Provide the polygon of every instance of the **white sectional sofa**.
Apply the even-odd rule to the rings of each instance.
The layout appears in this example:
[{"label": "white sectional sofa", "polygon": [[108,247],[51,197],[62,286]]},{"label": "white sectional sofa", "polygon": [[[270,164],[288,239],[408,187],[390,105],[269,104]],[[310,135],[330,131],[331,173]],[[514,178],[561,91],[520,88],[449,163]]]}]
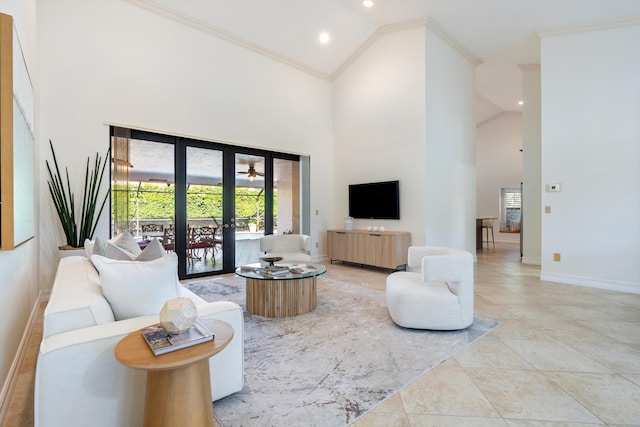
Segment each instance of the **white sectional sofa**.
[{"label": "white sectional sofa", "polygon": [[[88,426],[97,427],[142,426],[146,376],[145,372],[125,367],[116,360],[114,354],[115,345],[126,335],[143,327],[158,322],[158,315],[143,316],[116,321],[110,305],[102,293],[99,275],[92,263],[85,256],[74,256],[61,259],[44,316],[43,335],[36,369],[34,413],[36,427]],[[223,351],[210,359],[212,397],[214,401],[241,390],[243,386],[244,340],[244,325],[242,309],[237,304],[226,301],[208,303],[180,285],[181,296],[189,297],[196,302],[199,316],[215,318],[230,323],[234,330],[234,339]]]}]

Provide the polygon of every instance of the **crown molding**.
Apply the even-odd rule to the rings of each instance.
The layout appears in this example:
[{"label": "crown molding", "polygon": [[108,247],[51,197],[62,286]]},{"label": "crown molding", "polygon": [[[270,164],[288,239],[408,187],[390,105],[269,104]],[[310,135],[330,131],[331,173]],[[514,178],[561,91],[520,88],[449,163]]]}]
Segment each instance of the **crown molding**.
[{"label": "crown molding", "polygon": [[436,34],[448,44],[460,53],[470,62],[475,66],[482,64],[483,60],[476,56],[462,44],[458,41],[434,20],[432,17],[428,17],[426,27]]},{"label": "crown molding", "polygon": [[411,20],[387,25],[379,27],[341,64],[331,76],[331,81],[335,80],[342,73],[351,65],[376,41],[384,34],[394,32],[406,30],[425,26],[427,22],[427,18],[421,18],[419,19]]},{"label": "crown molding", "polygon": [[632,17],[589,24],[570,26],[557,27],[543,28],[534,30],[539,37],[550,37],[588,32],[631,26],[640,25],[640,16]]},{"label": "crown molding", "polygon": [[376,41],[384,34],[421,27],[429,29],[466,58],[475,66],[481,64],[482,60],[475,56],[465,47],[446,31],[430,17],[426,17],[382,26],[372,33],[353,53],[347,60],[343,62],[331,76],[331,80],[334,80],[351,65]]},{"label": "crown molding", "polygon": [[216,37],[274,60],[324,80],[333,81],[352,64],[377,40],[384,34],[416,28],[424,26],[429,29],[466,58],[475,66],[480,65],[483,61],[474,55],[430,17],[405,21],[379,27],[356,49],[350,57],[346,60],[331,74],[324,73],[275,52],[267,48],[241,38],[231,33],[157,4],[150,0],[121,0],[125,2],[155,14]]},{"label": "crown molding", "polygon": [[211,35],[269,58],[324,80],[331,81],[331,75],[319,71],[279,54],[264,47],[241,38],[233,34],[205,23],[199,20],[186,16],[175,11],[152,3],[148,0],[121,0],[125,2],[166,18],[187,26],[194,29]]}]

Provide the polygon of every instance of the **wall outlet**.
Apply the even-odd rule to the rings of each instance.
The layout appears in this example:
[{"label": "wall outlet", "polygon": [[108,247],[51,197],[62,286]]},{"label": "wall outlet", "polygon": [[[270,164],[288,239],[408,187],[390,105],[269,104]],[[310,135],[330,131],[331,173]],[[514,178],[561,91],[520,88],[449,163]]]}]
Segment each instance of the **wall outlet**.
[{"label": "wall outlet", "polygon": [[318,242],[315,243],[316,248],[320,247],[319,246]]},{"label": "wall outlet", "polygon": [[550,214],[551,212],[551,206],[545,206],[545,212],[546,214]]},{"label": "wall outlet", "polygon": [[557,262],[560,262],[561,260],[561,254],[559,253],[554,253],[553,256],[553,260]]}]

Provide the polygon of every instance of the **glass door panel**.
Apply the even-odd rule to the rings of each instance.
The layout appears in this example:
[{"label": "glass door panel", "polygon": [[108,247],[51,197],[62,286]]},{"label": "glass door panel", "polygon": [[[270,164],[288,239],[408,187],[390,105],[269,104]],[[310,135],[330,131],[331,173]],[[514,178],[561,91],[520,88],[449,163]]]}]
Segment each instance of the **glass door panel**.
[{"label": "glass door panel", "polygon": [[274,216],[273,234],[287,234],[291,233],[296,234],[300,234],[300,175],[299,162],[297,161],[276,158],[273,162],[274,168],[273,199],[273,218]]},{"label": "glass door panel", "polygon": [[235,254],[236,266],[258,262],[261,255],[259,242],[265,231],[265,157],[240,153],[235,153],[235,160]]},{"label": "glass door panel", "polygon": [[223,208],[223,151],[217,150],[186,146],[186,201],[187,235],[185,251],[186,267],[186,274],[189,275],[219,271],[223,269],[224,249],[222,228]]},{"label": "glass door panel", "polygon": [[143,249],[153,237],[161,240],[167,250],[173,250],[171,243],[163,240],[165,232],[173,229],[174,225],[175,200],[174,191],[174,148],[172,144],[118,137],[112,137],[112,156],[112,234],[115,235],[126,230],[130,231]]}]

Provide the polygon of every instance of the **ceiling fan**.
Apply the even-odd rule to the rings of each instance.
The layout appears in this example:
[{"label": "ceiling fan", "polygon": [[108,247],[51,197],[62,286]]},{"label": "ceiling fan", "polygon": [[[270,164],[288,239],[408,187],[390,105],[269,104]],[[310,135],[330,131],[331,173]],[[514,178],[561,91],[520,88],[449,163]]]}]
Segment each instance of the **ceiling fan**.
[{"label": "ceiling fan", "polygon": [[255,170],[254,164],[249,164],[249,166],[248,171],[245,172],[241,171],[236,173],[241,174],[247,174],[249,181],[252,181],[258,176],[264,177],[264,173],[263,172],[259,172]]}]

